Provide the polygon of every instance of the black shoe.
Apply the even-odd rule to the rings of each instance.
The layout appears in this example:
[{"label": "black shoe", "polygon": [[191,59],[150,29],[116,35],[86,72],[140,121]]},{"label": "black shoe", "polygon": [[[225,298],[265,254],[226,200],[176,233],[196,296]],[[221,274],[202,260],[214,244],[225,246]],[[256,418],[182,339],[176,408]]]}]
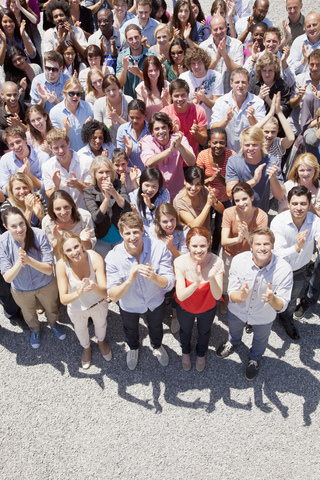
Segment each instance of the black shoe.
[{"label": "black shoe", "polygon": [[252,325],[248,324],[245,325],[245,330],[247,334],[251,334],[253,333],[253,329]]},{"label": "black shoe", "polygon": [[12,317],[11,317],[9,321],[10,321],[11,325],[15,326],[19,326],[23,331],[29,330],[29,328],[24,319],[22,315],[18,314]]},{"label": "black shoe", "polygon": [[309,307],[309,305],[304,298],[302,298],[294,313],[294,316],[297,318],[301,318],[303,317],[305,312]]},{"label": "black shoe", "polygon": [[219,358],[224,358],[229,356],[238,346],[239,345],[234,345],[229,341],[228,341],[221,345],[220,345],[216,351],[216,356]]},{"label": "black shoe", "polygon": [[294,324],[292,323],[288,323],[290,324],[283,324],[284,327],[286,331],[289,336],[290,337],[294,340],[298,340],[300,337],[300,336]]},{"label": "black shoe", "polygon": [[259,371],[260,361],[256,361],[251,359],[250,358],[245,372],[245,377],[248,381],[252,381],[258,375]]}]

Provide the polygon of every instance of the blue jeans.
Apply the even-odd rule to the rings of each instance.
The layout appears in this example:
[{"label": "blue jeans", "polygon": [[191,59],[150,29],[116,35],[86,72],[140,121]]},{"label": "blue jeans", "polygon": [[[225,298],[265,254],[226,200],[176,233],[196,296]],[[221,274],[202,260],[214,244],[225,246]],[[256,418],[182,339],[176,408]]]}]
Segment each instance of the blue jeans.
[{"label": "blue jeans", "polygon": [[176,309],[177,311],[177,316],[180,326],[180,330],[179,332],[182,349],[182,354],[189,354],[191,350],[191,339],[193,326],[196,318],[197,318],[197,323],[198,335],[196,349],[197,357],[204,357],[207,350],[211,333],[211,327],[215,316],[216,306],[213,308],[205,312],[197,314],[192,313],[185,310],[177,303]]},{"label": "blue jeans", "polygon": [[[266,349],[273,322],[267,324],[261,325],[252,325],[253,331],[253,336],[252,345],[249,352],[250,359],[254,360],[259,361]],[[229,329],[229,341],[234,345],[238,345],[241,340],[245,323],[232,313],[228,309],[227,313],[227,317]]]},{"label": "blue jeans", "polygon": [[[146,319],[148,327],[151,345],[156,349],[161,347],[163,335],[163,325],[162,323],[165,317],[165,301],[153,311],[148,309],[146,313]],[[120,308],[121,317],[122,317],[124,331],[127,343],[131,350],[135,350],[139,348],[139,321],[140,313],[133,313],[125,311]]]},{"label": "blue jeans", "polygon": [[286,310],[279,315],[281,321],[284,325],[293,324],[293,314],[296,308],[296,301],[298,297],[300,297],[302,291],[305,283],[307,268],[305,268],[297,271],[298,272],[293,272],[293,286],[290,300]]}]

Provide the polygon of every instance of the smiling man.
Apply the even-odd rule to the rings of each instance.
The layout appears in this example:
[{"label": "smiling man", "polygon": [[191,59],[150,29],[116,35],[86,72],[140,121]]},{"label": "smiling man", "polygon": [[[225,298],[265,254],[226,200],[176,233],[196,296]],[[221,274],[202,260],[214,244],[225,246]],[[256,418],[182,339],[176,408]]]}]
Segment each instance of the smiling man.
[{"label": "smiling man", "polygon": [[312,51],[320,47],[320,14],[316,12],[310,12],[305,19],[305,34],[301,35],[295,39],[296,40],[292,43],[290,55],[288,61],[289,65],[292,69],[296,75],[304,72],[308,70],[308,58]]},{"label": "smiling man", "polygon": [[227,195],[231,198],[232,187],[240,182],[246,182],[251,186],[254,191],[254,205],[260,208],[266,212],[268,212],[270,189],[277,200],[281,200],[286,192],[283,183],[283,179],[278,159],[268,154],[265,148],[265,140],[263,132],[259,127],[248,127],[241,133],[240,138],[241,149],[239,154],[230,157],[227,164],[225,181],[226,185]]},{"label": "smiling man", "polygon": [[266,349],[273,322],[277,314],[285,310],[289,302],[292,288],[292,269],[286,261],[274,255],[272,251],[275,241],[274,233],[267,227],[261,227],[254,228],[249,235],[248,242],[251,248],[251,252],[243,252],[234,257],[230,269],[228,291],[230,299],[228,303],[227,318],[229,329],[229,340],[218,348],[216,352],[217,357],[222,358],[228,357],[240,344],[245,323],[249,323],[253,328],[253,336],[252,345],[249,352],[249,360],[245,374],[247,380],[251,381],[259,374],[260,360]]},{"label": "smiling man", "polygon": [[142,314],[146,314],[146,322],[148,327],[151,345],[158,360],[162,366],[167,366],[169,362],[168,354],[162,344],[163,332],[163,322],[165,315],[165,293],[173,288],[175,281],[170,253],[164,243],[158,240],[143,236],[144,231],[142,218],[134,212],[123,213],[117,225],[124,242],[115,247],[106,257],[106,269],[108,281],[108,292],[112,301],[119,302],[121,316],[127,343],[130,349],[127,353],[127,365],[130,370],[134,370],[137,366],[139,353],[139,318]]},{"label": "smiling man", "polygon": [[2,141],[3,133],[6,127],[13,126],[20,126],[26,131],[26,126],[24,123],[25,114],[28,107],[28,105],[19,101],[19,93],[18,88],[16,84],[10,81],[9,81],[2,84],[2,89],[1,96],[3,100],[3,105],[0,109],[0,156],[2,156],[7,147]]},{"label": "smiling man", "polygon": [[266,113],[264,102],[260,97],[248,92],[249,82],[249,72],[245,69],[241,67],[234,70],[231,75],[230,83],[232,88],[231,92],[218,98],[212,110],[211,123],[210,125],[211,129],[219,127],[224,128],[227,133],[227,144],[228,148],[238,152],[240,148],[240,140],[239,142],[240,133],[247,127],[254,125],[265,117]]},{"label": "smiling man", "polygon": [[163,176],[163,187],[169,190],[171,202],[184,185],[184,176],[183,167],[186,163],[189,167],[195,165],[196,159],[192,149],[188,141],[182,132],[173,133],[173,127],[171,118],[163,112],[157,112],[152,115],[148,126],[151,135],[146,136],[142,141],[141,148],[141,159],[146,168],[155,167],[160,170]]},{"label": "smiling man", "polygon": [[[115,55],[122,50],[127,46],[126,40],[124,34],[120,32],[120,31],[113,27],[113,14],[111,10],[107,9],[103,9],[98,12],[97,16],[99,29],[95,33],[89,37],[88,41],[88,45],[96,45],[102,49],[104,55]],[[115,50],[113,47],[114,44]]]},{"label": "smiling man", "polygon": [[306,279],[307,268],[313,254],[315,240],[319,251],[320,233],[320,218],[312,213],[308,211],[311,201],[311,192],[304,186],[295,186],[289,191],[288,196],[289,210],[278,214],[271,223],[271,228],[274,233],[276,238],[274,251],[276,255],[285,259],[291,266],[293,270],[293,286],[291,298],[287,308],[280,314],[280,319],[288,335],[294,340],[301,338],[293,322],[293,314],[295,310],[297,297],[300,299]]},{"label": "smiling man", "polygon": [[152,46],[156,44],[156,40],[154,34],[155,29],[159,23],[156,19],[150,17],[152,10],[152,4],[151,0],[137,0],[136,5],[137,10],[137,14],[136,18],[128,20],[121,28],[120,32],[124,33],[126,29],[129,25],[136,25],[141,28],[142,36],[147,38],[146,42],[148,46]]}]

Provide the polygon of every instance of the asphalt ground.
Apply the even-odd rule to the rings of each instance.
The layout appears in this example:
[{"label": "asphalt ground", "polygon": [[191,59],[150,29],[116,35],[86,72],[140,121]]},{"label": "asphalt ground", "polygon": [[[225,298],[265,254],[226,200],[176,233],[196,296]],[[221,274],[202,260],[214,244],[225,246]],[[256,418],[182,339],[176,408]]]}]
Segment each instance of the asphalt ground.
[{"label": "asphalt ground", "polygon": [[[267,350],[262,360],[259,375],[251,384],[243,376],[252,337],[244,333],[242,346],[227,359],[216,359],[214,351],[227,337],[226,317],[218,315],[214,321],[205,371],[199,375],[194,366],[190,372],[184,372],[180,365],[181,353],[177,335],[173,337],[166,323],[163,342],[170,356],[169,367],[161,367],[151,350],[146,327],[142,319],[140,329],[142,345],[137,369],[133,373],[127,369],[125,359],[126,347],[117,305],[111,304],[108,317],[107,340],[113,350],[114,358],[110,363],[103,361],[95,341],[93,345],[92,365],[87,372],[80,368],[81,350],[65,311],[61,307],[61,321],[67,332],[67,338],[62,342],[56,339],[43,319],[40,348],[34,351],[29,345],[30,333],[13,326],[0,312],[0,377],[1,381],[0,464],[0,480],[152,479],[212,479],[237,480],[247,478],[263,480],[320,480],[319,466],[320,337],[319,304],[297,324],[302,340],[292,343],[278,322],[274,323]],[[270,18],[275,21],[284,16],[285,1],[271,0]],[[319,1],[304,0],[304,13],[314,9],[320,10]],[[211,7],[202,1],[206,14]]]}]

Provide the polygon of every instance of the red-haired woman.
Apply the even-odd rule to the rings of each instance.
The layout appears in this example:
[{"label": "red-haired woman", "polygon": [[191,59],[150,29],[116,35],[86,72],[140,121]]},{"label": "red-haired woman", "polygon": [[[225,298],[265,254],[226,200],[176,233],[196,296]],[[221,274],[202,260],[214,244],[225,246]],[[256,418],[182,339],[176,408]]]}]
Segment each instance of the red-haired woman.
[{"label": "red-haired woman", "polygon": [[202,372],[205,367],[205,355],[207,350],[211,332],[211,328],[216,310],[216,301],[221,299],[224,268],[223,261],[210,251],[211,234],[205,227],[194,227],[189,230],[186,239],[186,244],[190,252],[178,257],[174,260],[174,266],[176,278],[176,290],[177,312],[178,319],[180,326],[180,340],[182,347],[182,367],[186,372],[191,369],[190,353],[191,349],[191,339],[192,331],[195,319],[197,317],[198,338],[196,349],[197,356],[196,365],[197,372]]}]

